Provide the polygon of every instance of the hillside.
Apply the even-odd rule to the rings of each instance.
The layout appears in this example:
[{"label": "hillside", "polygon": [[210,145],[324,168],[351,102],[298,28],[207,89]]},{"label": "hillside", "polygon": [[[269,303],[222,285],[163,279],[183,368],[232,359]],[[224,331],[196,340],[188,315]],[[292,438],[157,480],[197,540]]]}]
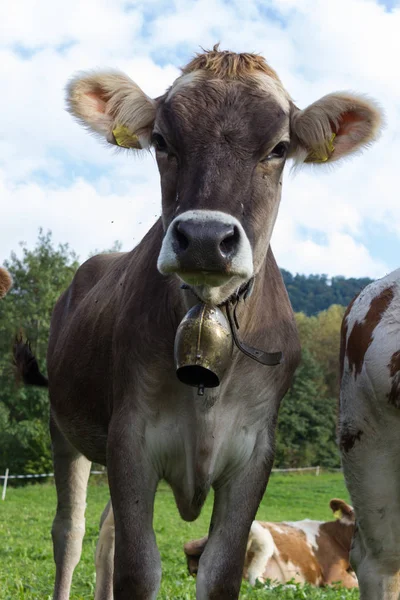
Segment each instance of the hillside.
[{"label": "hillside", "polygon": [[374,280],[367,278],[346,278],[342,276],[336,276],[330,279],[325,275],[293,275],[282,268],[281,271],[292,305],[295,312],[302,312],[309,316],[315,315],[319,312],[327,309],[333,304],[337,304],[347,306],[356,294]]}]

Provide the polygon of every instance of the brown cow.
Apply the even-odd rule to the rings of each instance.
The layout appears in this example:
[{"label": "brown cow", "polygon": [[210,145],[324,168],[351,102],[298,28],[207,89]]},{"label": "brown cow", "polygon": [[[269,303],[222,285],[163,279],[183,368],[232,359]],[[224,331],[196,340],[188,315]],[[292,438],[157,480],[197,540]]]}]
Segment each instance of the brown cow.
[{"label": "brown cow", "polygon": [[365,287],[349,306],[343,319],[341,346],[341,379],[339,435],[344,474],[355,512],[356,520],[356,531],[350,559],[359,581],[361,600],[399,600],[400,594],[400,479],[397,475],[399,471],[400,442],[400,268]]},{"label": "brown cow", "polygon": [[[171,485],[182,519],[196,520],[211,486],[216,493],[209,540],[201,559],[197,581],[198,600],[238,598],[249,530],[266,487],[273,460],[274,434],[279,404],[289,386],[301,353],[291,305],[269,244],[281,197],[283,168],[289,155],[299,162],[334,162],[369,144],[380,130],[381,112],[368,99],[345,93],[327,95],[304,110],[297,109],[274,71],[260,56],[219,51],[216,47],[192,60],[164,96],[152,100],[127,76],[115,72],[81,74],[68,85],[69,110],[88,128],[112,144],[136,149],[154,147],[161,181],[162,216],[131,253],[95,256],[80,267],[72,283],[56,305],[52,319],[48,355],[51,428],[58,501],[53,533],[56,567],[55,600],[68,599],[72,575],[81,553],[87,480],[91,461],[107,464],[112,505],[104,514],[98,547],[96,600],[149,600],[156,597],[161,577],[161,564],[152,525],[154,495],[160,478]],[[277,366],[263,366],[233,347],[227,371],[219,387],[207,389],[202,397],[176,378],[173,352],[176,329],[189,308],[200,301],[219,306],[224,313],[229,301],[235,300],[241,335],[248,345],[283,354],[285,360]]]},{"label": "brown cow", "polygon": [[[293,580],[300,583],[309,583],[319,587],[335,583],[347,588],[353,588],[358,586],[356,577],[350,567],[349,556],[354,527],[354,513],[352,507],[340,499],[331,499],[330,506],[337,520],[325,522],[310,520],[277,523],[254,521],[250,529],[244,566],[243,576],[253,586],[257,580],[263,583],[267,580],[277,583],[286,583]],[[208,537],[188,542],[184,546],[189,572],[194,575],[198,572],[199,561],[207,542]],[[225,552],[229,554],[229,548],[225,548]]]},{"label": "brown cow", "polygon": [[4,297],[7,293],[11,287],[12,283],[12,281],[11,277],[9,273],[5,268],[1,267],[0,268],[0,298]]}]

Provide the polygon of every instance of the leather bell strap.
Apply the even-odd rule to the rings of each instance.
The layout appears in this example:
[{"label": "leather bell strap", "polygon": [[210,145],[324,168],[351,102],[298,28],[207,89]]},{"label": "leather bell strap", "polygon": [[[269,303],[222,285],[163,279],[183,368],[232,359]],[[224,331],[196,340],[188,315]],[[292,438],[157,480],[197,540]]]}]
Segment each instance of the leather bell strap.
[{"label": "leather bell strap", "polygon": [[238,329],[237,319],[233,317],[231,305],[227,302],[226,307],[226,311],[232,334],[234,341],[239,350],[250,358],[266,366],[276,366],[282,363],[283,359],[283,352],[274,352],[272,353],[257,349],[243,342],[239,339],[237,331]]}]

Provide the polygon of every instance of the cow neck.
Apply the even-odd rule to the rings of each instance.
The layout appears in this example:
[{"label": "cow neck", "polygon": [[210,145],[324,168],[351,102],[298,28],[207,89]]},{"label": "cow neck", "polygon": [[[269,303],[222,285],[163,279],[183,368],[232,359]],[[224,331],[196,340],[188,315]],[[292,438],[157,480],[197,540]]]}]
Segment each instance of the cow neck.
[{"label": "cow neck", "polygon": [[335,522],[336,526],[335,533],[335,538],[337,542],[343,549],[345,552],[351,544],[351,541],[353,537],[354,529],[354,525],[351,523],[344,523],[340,520]]}]

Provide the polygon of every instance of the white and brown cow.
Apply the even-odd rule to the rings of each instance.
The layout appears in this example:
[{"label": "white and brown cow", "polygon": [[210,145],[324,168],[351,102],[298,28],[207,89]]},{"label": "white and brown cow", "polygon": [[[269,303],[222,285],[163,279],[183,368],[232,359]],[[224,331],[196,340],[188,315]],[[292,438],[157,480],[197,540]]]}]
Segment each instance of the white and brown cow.
[{"label": "white and brown cow", "polygon": [[[293,580],[300,583],[309,583],[319,587],[335,583],[347,588],[357,587],[357,580],[350,566],[349,559],[350,548],[354,529],[354,513],[352,507],[341,499],[331,499],[330,506],[337,520],[325,522],[306,519],[295,522],[266,522],[254,521],[250,529],[243,572],[243,576],[253,586],[257,580],[264,583],[267,579],[277,583],[286,583]],[[207,541],[207,537],[187,542],[184,546],[189,572],[193,575],[197,573],[199,560]],[[229,554],[229,547],[224,550]]]},{"label": "white and brown cow", "polygon": [[12,281],[11,277],[9,273],[5,268],[1,267],[0,268],[0,298],[4,297],[7,293],[11,287],[12,283]]},{"label": "white and brown cow", "polygon": [[[381,111],[368,99],[347,93],[329,94],[303,110],[297,108],[273,70],[261,56],[220,51],[217,47],[194,58],[163,96],[152,100],[128,76],[116,72],[79,74],[68,87],[68,108],[83,125],[112,144],[138,150],[154,147],[161,183],[162,215],[132,252],[93,257],[79,268],[69,289],[60,297],[52,317],[48,354],[48,379],[51,407],[51,430],[58,501],[53,530],[56,567],[55,600],[68,600],[73,571],[81,555],[87,481],[92,460],[107,465],[112,503],[105,515],[98,545],[96,600],[152,600],[157,597],[161,576],[161,564],[152,522],[155,491],[161,478],[170,484],[183,520],[196,520],[211,488],[216,490],[209,538],[200,562],[196,593],[198,600],[225,600],[238,598],[248,534],[268,481],[274,455],[274,435],[279,405],[290,384],[301,354],[293,312],[270,246],[271,237],[280,202],[284,165],[289,156],[302,164],[338,161],[374,141],[381,127]],[[176,378],[174,344],[177,328],[189,309],[200,302],[219,307],[225,314],[234,300],[241,334],[246,344],[285,357],[278,366],[264,366],[232,345],[225,374],[219,386],[205,391],[202,396]],[[229,556],[222,551],[229,544]]]},{"label": "white and brown cow", "polygon": [[367,286],[349,306],[343,320],[341,346],[341,382],[339,436],[345,478],[351,496],[356,518],[356,529],[350,562],[358,575],[361,600],[398,600],[400,596],[400,268],[385,277]]}]

